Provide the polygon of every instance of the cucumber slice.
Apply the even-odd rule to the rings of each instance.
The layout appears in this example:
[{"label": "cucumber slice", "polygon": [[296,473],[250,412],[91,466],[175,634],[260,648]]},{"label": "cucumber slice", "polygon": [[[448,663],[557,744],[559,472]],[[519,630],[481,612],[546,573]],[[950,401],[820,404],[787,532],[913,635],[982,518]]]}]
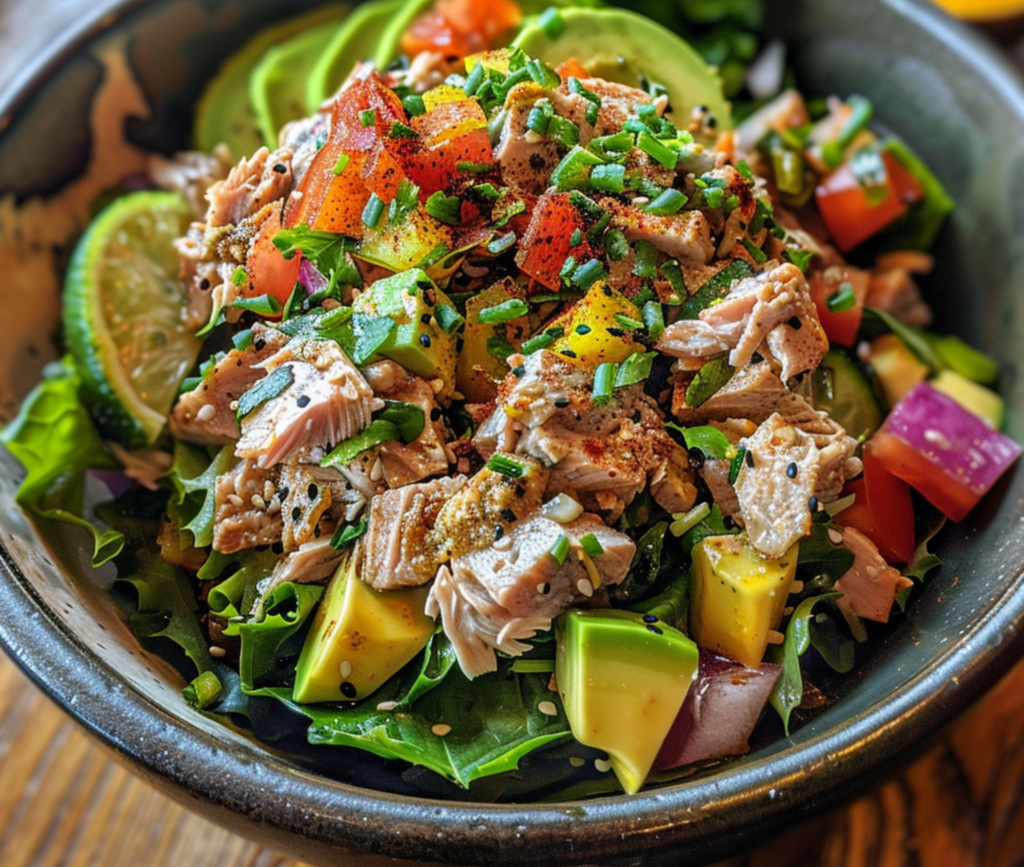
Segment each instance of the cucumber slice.
[{"label": "cucumber slice", "polygon": [[674,33],[645,17],[623,9],[568,8],[560,13],[566,26],[558,36],[552,37],[536,24],[524,28],[513,44],[531,56],[539,58],[554,67],[573,57],[580,61],[593,75],[637,87],[642,86],[641,78],[660,83],[668,89],[671,109],[669,119],[684,128],[694,107],[704,104],[715,118],[719,129],[731,128],[731,109],[723,94],[721,82],[714,67],[710,67],[690,45]]},{"label": "cucumber slice", "polygon": [[194,131],[194,139],[197,149],[208,153],[221,143],[227,144],[234,159],[253,154],[264,143],[249,98],[249,83],[253,71],[267,50],[291,36],[330,20],[338,20],[342,12],[340,7],[328,6],[283,22],[261,32],[235,53],[231,55],[205,89],[197,107]]},{"label": "cucumber slice", "polygon": [[182,324],[181,311],[185,300],[182,284],[178,277],[179,255],[172,242],[186,232],[192,216],[189,204],[177,193],[147,191],[129,194],[115,201],[96,217],[76,246],[65,281],[63,320],[68,344],[82,378],[83,398],[100,433],[131,449],[151,445],[162,430],[181,383],[195,362],[202,343]]},{"label": "cucumber slice", "polygon": [[289,38],[268,50],[253,70],[249,85],[249,97],[264,144],[272,149],[277,147],[279,131],[285,123],[305,117],[308,113],[306,103],[307,79],[317,59],[338,31],[341,18],[311,28]]},{"label": "cucumber slice", "polygon": [[308,77],[306,92],[306,105],[308,112],[312,113],[339,88],[359,61],[369,60],[389,25],[405,4],[406,0],[371,0],[356,7],[350,14],[321,53]]},{"label": "cucumber slice", "polygon": [[826,411],[830,417],[843,426],[851,436],[863,440],[873,434],[883,422],[885,414],[880,401],[870,380],[859,364],[844,351],[833,347],[825,356],[821,364],[813,374],[813,402],[816,409]]}]

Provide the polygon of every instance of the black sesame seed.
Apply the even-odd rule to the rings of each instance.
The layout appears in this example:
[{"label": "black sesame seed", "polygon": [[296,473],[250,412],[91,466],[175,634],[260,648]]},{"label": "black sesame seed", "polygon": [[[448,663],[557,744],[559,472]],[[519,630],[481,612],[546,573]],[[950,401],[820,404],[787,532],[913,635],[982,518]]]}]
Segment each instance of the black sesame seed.
[{"label": "black sesame seed", "polygon": [[431,340],[429,335],[425,334],[420,334],[419,341],[423,347],[428,348],[431,346]]},{"label": "black sesame seed", "polygon": [[818,500],[816,496],[811,496],[808,501],[809,510],[813,513],[818,511]]},{"label": "black sesame seed", "polygon": [[307,494],[310,499],[314,499],[318,496],[319,492],[319,488],[315,483],[310,483],[307,489]]},{"label": "black sesame seed", "polygon": [[509,522],[513,522],[517,520],[517,517],[515,512],[508,508],[503,508],[500,513],[503,519]]},{"label": "black sesame seed", "polygon": [[297,399],[297,404],[300,408],[304,408],[310,404],[311,400],[310,396],[305,395],[300,395]]},{"label": "black sesame seed", "polygon": [[794,330],[800,330],[803,324],[801,318],[794,316],[788,320],[787,324]]},{"label": "black sesame seed", "polygon": [[638,408],[633,414],[631,419],[634,424],[639,424],[643,418],[642,413]]},{"label": "black sesame seed", "polygon": [[748,450],[745,454],[745,461],[746,465],[750,468],[754,468],[755,465],[754,460],[754,456],[752,452]]},{"label": "black sesame seed", "polygon": [[200,289],[203,291],[208,291],[211,287],[211,282],[207,279],[203,279],[200,283]]},{"label": "black sesame seed", "polygon": [[357,695],[357,688],[351,682],[345,681],[340,684],[340,690],[343,696],[347,698],[354,699]]},{"label": "black sesame seed", "polygon": [[577,354],[573,351],[569,349],[563,349],[558,352],[565,357],[572,359],[577,359]]},{"label": "black sesame seed", "polygon": [[543,595],[547,595],[550,591],[551,587],[550,584],[545,582],[538,586],[538,591]]},{"label": "black sesame seed", "polygon": [[723,525],[726,530],[730,531],[736,528],[736,522],[731,516],[727,515],[723,519]]},{"label": "black sesame seed", "polygon": [[561,397],[562,398],[557,398],[553,401],[553,405],[558,409],[562,409],[570,406],[571,401],[567,398]]},{"label": "black sesame seed", "polygon": [[263,350],[265,346],[265,341],[263,337],[257,337],[254,341],[253,348],[258,352]]},{"label": "black sesame seed", "polygon": [[522,486],[517,485],[515,489],[515,496],[518,498],[522,498],[526,493],[526,488]]},{"label": "black sesame seed", "polygon": [[501,525],[497,525],[495,529],[494,534],[494,541],[499,541],[504,535],[504,529]]},{"label": "black sesame seed", "polygon": [[433,407],[430,412],[430,417],[431,421],[435,422],[440,420],[442,416],[442,412],[439,407]]},{"label": "black sesame seed", "polygon": [[512,368],[511,373],[518,378],[518,377],[522,377],[525,373],[525,367],[521,365]]},{"label": "black sesame seed", "polygon": [[427,313],[423,313],[420,318],[421,323],[425,325],[429,325],[431,320],[431,314]]},{"label": "black sesame seed", "polygon": [[791,462],[786,469],[786,473],[787,477],[791,479],[795,479],[798,472],[798,468],[796,462]]},{"label": "black sesame seed", "polygon": [[280,174],[283,174],[287,172],[287,167],[282,163],[278,163],[273,166],[273,171]]},{"label": "black sesame seed", "polygon": [[302,509],[297,506],[292,509],[291,516],[293,521],[298,521],[301,517],[302,513]]},{"label": "black sesame seed", "polygon": [[663,635],[663,630],[656,626],[649,624],[646,627],[648,631],[654,634],[659,635]]},{"label": "black sesame seed", "polygon": [[616,337],[624,337],[626,333],[625,329],[617,327],[609,327],[605,329],[609,335]]},{"label": "black sesame seed", "polygon": [[283,554],[284,548],[282,543],[278,541],[279,542],[275,542],[271,545],[271,549],[275,555],[279,555]]},{"label": "black sesame seed", "polygon": [[654,615],[648,614],[643,616],[643,621],[648,624],[652,623],[656,623],[658,621],[658,617]]}]

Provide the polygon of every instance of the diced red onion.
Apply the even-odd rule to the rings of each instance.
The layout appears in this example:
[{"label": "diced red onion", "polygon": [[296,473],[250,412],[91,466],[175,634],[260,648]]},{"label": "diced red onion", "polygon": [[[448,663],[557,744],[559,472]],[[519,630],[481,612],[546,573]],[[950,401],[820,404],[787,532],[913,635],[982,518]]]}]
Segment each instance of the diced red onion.
[{"label": "diced red onion", "polygon": [[664,770],[700,761],[727,756],[742,755],[749,751],[748,741],[781,670],[780,666],[764,662],[757,668],[750,668],[701,648],[698,676],[690,688],[683,705],[655,760],[655,767]]},{"label": "diced red onion", "polygon": [[308,295],[312,295],[325,290],[329,287],[329,279],[322,274],[308,258],[303,257],[299,270],[299,280],[306,288]]},{"label": "diced red onion", "polygon": [[116,498],[134,486],[137,483],[119,470],[93,469],[88,469],[87,474],[102,483],[109,491],[111,496]]}]

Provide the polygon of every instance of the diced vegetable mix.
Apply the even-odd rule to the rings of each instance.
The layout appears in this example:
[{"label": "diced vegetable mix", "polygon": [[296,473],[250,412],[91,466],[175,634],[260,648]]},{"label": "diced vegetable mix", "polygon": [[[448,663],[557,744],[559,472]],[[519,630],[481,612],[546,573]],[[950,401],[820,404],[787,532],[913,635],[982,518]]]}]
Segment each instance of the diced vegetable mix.
[{"label": "diced vegetable mix", "polygon": [[[808,648],[840,674],[852,670],[865,619],[884,622],[938,561],[917,534],[931,510],[961,521],[1019,457],[1020,447],[998,431],[1003,414],[996,363],[955,336],[928,332],[930,311],[914,279],[931,268],[930,248],[953,204],[938,180],[901,140],[872,132],[872,103],[859,95],[812,105],[791,87],[775,45],[756,60],[758,4],[547,5],[371,0],[343,23],[333,10],[261,37],[228,64],[204,96],[196,139],[248,149],[260,133],[270,146],[210,182],[208,208],[172,248],[187,205],[172,193],[131,193],[96,219],[67,278],[69,356],[35,389],[1,439],[27,471],[17,501],[43,519],[72,522],[93,532],[95,566],[114,558],[129,623],[143,643],[168,639],[188,682],[183,698],[203,712],[244,718],[271,741],[303,730],[311,745],[344,745],[419,765],[461,786],[514,770],[530,752],[565,763],[562,783],[552,783],[533,765],[515,797],[639,790],[650,774],[743,752],[767,704],[789,725],[802,718]],[[135,339],[134,354],[159,357],[161,382],[120,364],[125,321],[135,334],[183,332],[159,352]],[[88,474],[125,493],[93,510],[83,497]],[[149,390],[178,395],[162,430]],[[239,83],[252,90],[252,116],[240,126]],[[676,36],[643,13],[690,38],[721,80]],[[232,131],[217,128],[216,106],[231,105]],[[734,129],[722,88],[746,119]],[[130,254],[96,253],[115,237]],[[311,117],[288,114],[307,96]]]}]

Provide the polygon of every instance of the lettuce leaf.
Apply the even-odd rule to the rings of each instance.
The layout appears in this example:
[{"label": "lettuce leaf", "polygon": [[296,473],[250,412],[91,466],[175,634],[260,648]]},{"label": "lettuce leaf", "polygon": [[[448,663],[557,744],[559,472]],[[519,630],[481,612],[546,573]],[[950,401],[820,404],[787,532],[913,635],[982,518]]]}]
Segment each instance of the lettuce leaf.
[{"label": "lettuce leaf", "polygon": [[249,691],[268,681],[279,684],[294,679],[295,665],[302,647],[304,631],[300,634],[301,629],[315,608],[324,590],[324,586],[286,582],[275,588],[261,603],[262,618],[241,624],[238,629],[241,639],[239,666],[242,690]]},{"label": "lettuce leaf", "polygon": [[26,474],[14,498],[19,505],[43,518],[70,523],[84,528],[92,534],[94,542],[92,565],[98,567],[115,557],[124,546],[124,536],[115,530],[98,527],[85,518],[84,491],[86,471],[90,469],[120,469],[120,464],[108,450],[92,425],[87,411],[79,399],[80,379],[69,359],[48,367],[44,378],[24,401],[17,416],[0,432],[0,441],[25,468]]},{"label": "lettuce leaf", "polygon": [[168,510],[184,531],[191,532],[195,548],[209,547],[213,541],[213,524],[215,508],[215,487],[218,475],[228,471],[235,463],[233,447],[229,445],[222,448],[212,459],[207,451],[176,440],[172,468],[169,476],[174,492],[168,503]]}]

